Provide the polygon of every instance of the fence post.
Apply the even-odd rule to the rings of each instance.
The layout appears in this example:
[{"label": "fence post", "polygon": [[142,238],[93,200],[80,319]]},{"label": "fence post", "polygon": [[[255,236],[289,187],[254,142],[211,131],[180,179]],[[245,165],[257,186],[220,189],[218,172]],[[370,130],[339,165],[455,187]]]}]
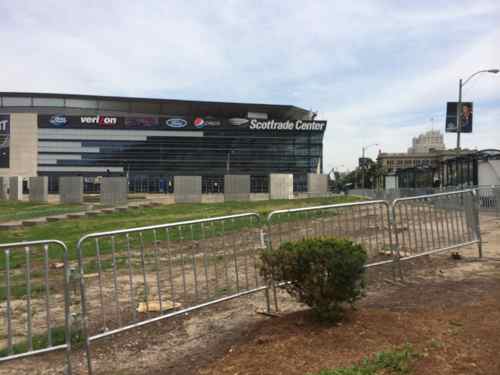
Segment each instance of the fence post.
[{"label": "fence post", "polygon": [[[266,299],[268,303],[268,312],[270,312],[269,286],[272,290],[275,308],[275,309],[276,314],[279,310],[279,306],[278,303],[276,286],[274,281],[272,280],[270,284],[266,290]],[[271,212],[267,218],[267,228],[268,232],[266,236],[265,232],[263,235],[265,239],[266,244],[266,248],[271,251],[272,249],[272,237],[271,222],[272,214]],[[272,274],[274,274],[274,270],[273,269]]]},{"label": "fence post", "polygon": [[476,238],[478,241],[478,254],[479,258],[482,258],[482,243],[480,229],[479,204],[480,205],[478,190],[474,189],[475,190],[472,190],[474,204],[473,205],[473,216],[474,230]]},{"label": "fence post", "polygon": [[[396,206],[397,200],[394,200],[390,203],[386,201],[387,208],[388,222],[389,238],[389,242],[391,249],[392,255],[394,259],[393,266],[393,276],[395,280],[397,273],[402,281],[404,279],[400,261],[400,245],[397,226],[396,221]],[[393,244],[393,233],[395,242]]]}]

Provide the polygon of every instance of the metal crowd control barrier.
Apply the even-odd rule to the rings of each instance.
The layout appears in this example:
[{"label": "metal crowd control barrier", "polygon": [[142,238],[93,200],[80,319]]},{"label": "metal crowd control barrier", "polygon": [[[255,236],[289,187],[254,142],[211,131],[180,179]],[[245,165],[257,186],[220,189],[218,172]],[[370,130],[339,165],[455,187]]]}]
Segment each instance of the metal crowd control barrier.
[{"label": "metal crowd control barrier", "polygon": [[431,254],[456,249],[460,247],[477,244],[480,258],[482,256],[479,224],[477,192],[473,190],[458,191],[404,198],[395,199],[393,203],[394,231],[395,239],[399,249],[400,261],[407,260]]},{"label": "metal crowd control barrier", "polygon": [[392,263],[395,255],[391,232],[390,213],[390,206],[387,201],[378,200],[340,204],[326,205],[273,211],[268,216],[268,245],[272,248],[279,247],[283,242],[299,240],[307,238],[329,237],[346,238],[363,245],[367,252],[369,257],[368,267]]},{"label": "metal crowd control barrier", "polygon": [[[64,243],[56,240],[35,241],[0,244],[0,259],[2,278],[5,284],[1,286],[0,290],[6,292],[0,295],[1,308],[5,313],[5,317],[1,332],[5,332],[0,338],[0,363],[19,358],[66,349],[66,373],[71,374],[70,352],[71,348],[69,285],[69,274],[67,256],[67,248]],[[57,312],[60,305],[64,306],[64,314]]]},{"label": "metal crowd control barrier", "polygon": [[111,335],[255,292],[265,291],[268,310],[269,302],[267,286],[262,283],[258,271],[258,252],[265,247],[258,213],[241,214],[91,234],[82,237],[77,244],[80,278],[81,305],[83,320],[82,324],[85,340],[89,373],[92,373],[91,342]]}]

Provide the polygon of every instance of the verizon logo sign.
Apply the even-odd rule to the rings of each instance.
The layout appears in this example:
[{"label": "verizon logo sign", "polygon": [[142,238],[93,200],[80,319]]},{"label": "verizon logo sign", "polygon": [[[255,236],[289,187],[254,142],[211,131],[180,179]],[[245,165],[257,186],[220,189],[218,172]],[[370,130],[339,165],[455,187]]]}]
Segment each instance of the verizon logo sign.
[{"label": "verizon logo sign", "polygon": [[80,118],[81,124],[97,124],[100,126],[110,126],[115,125],[119,122],[118,121],[117,117],[101,116],[85,116],[87,117],[82,117]]}]

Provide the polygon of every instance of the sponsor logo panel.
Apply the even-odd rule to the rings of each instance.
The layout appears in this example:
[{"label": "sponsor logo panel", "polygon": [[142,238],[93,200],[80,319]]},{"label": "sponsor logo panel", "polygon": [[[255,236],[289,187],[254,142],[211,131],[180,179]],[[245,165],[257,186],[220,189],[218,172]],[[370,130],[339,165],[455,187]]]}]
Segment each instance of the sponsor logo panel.
[{"label": "sponsor logo panel", "polygon": [[177,118],[170,118],[165,121],[165,123],[166,125],[172,128],[182,128],[186,127],[188,123],[187,122],[185,119]]},{"label": "sponsor logo panel", "polygon": [[63,114],[57,114],[50,117],[49,123],[55,126],[62,126],[66,125],[68,121],[65,115]]},{"label": "sponsor logo panel", "polygon": [[250,121],[246,118],[230,118],[228,121],[229,124],[235,126],[244,126],[248,124],[249,122]]},{"label": "sponsor logo panel", "polygon": [[204,128],[206,126],[205,121],[204,119],[200,117],[196,117],[193,122],[193,125],[197,128]]},{"label": "sponsor logo panel", "polygon": [[120,117],[100,115],[78,116],[67,116],[63,114],[55,114],[51,115],[39,115],[39,119],[38,123],[40,128],[52,128],[95,129],[104,128],[108,129],[167,130],[170,128],[175,129],[205,129],[219,127],[226,129],[246,129],[256,131],[325,131],[327,121],[303,120],[252,119],[235,117],[227,119],[220,119],[198,116],[193,118],[171,117],[156,117],[152,116],[140,117]]}]

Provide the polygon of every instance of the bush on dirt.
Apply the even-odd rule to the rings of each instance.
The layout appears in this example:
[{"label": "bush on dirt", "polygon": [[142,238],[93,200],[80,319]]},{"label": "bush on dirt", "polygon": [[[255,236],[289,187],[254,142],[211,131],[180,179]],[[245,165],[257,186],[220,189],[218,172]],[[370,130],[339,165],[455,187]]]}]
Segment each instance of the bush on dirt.
[{"label": "bush on dirt", "polygon": [[366,251],[359,245],[348,240],[334,239],[307,239],[302,241],[285,243],[276,250],[265,250],[262,254],[261,274],[267,282],[284,283],[282,287],[299,301],[310,306],[319,319],[329,321],[335,321],[341,318],[343,314],[342,305],[346,303],[353,305],[355,301],[361,297],[364,287],[364,265],[367,259]]}]

